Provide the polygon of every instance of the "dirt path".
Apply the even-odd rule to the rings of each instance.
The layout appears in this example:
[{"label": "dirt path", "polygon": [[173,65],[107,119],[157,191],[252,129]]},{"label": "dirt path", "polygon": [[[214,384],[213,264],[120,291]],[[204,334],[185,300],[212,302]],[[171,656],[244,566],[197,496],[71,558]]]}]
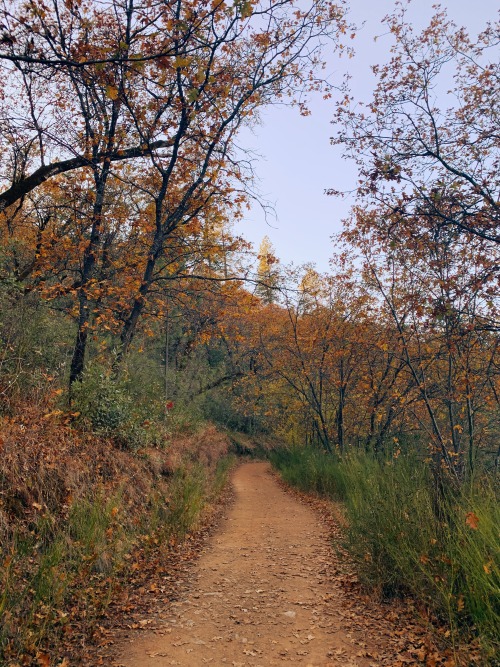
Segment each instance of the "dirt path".
[{"label": "dirt path", "polygon": [[[221,527],[191,571],[192,577],[185,594],[178,602],[170,603],[156,619],[154,632],[135,632],[121,645],[118,659],[113,663],[130,667],[145,667],[221,665],[236,667],[281,665],[290,663],[309,666],[342,665],[364,667],[399,664],[394,653],[388,658],[388,635],[394,635],[383,610],[367,603],[361,610],[354,609],[342,590],[326,528],[313,510],[282,490],[271,475],[266,463],[248,463],[239,467],[234,476],[236,499]],[[419,664],[406,658],[405,664]]]}]

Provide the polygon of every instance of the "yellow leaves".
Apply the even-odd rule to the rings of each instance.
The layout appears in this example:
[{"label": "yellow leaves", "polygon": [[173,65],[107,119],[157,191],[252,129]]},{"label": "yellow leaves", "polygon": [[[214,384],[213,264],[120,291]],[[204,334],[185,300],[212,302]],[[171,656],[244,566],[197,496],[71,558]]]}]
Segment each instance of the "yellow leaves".
[{"label": "yellow leaves", "polygon": [[181,69],[186,67],[189,66],[192,61],[192,59],[188,57],[182,56],[177,56],[174,61],[174,65],[176,69]]},{"label": "yellow leaves", "polygon": [[119,98],[119,90],[115,86],[107,85],[105,88],[105,93],[108,98],[114,101]]},{"label": "yellow leaves", "polygon": [[253,12],[253,5],[251,0],[236,0],[235,5],[236,9],[239,11],[242,18],[247,18],[251,16]]},{"label": "yellow leaves", "polygon": [[467,512],[465,522],[467,526],[473,530],[477,530],[478,528],[479,521],[479,517],[473,512]]},{"label": "yellow leaves", "polygon": [[200,84],[204,82],[206,78],[206,74],[203,70],[199,70],[196,75],[195,78],[196,82]]},{"label": "yellow leaves", "polygon": [[251,16],[253,12],[253,7],[251,2],[247,1],[242,3],[241,10],[241,14],[242,18],[247,18]]},{"label": "yellow leaves", "polygon": [[193,103],[198,99],[199,95],[199,90],[195,88],[193,88],[189,90],[187,94],[187,98],[190,103]]},{"label": "yellow leaves", "polygon": [[491,560],[484,564],[483,565],[483,569],[486,575],[487,573],[487,575],[491,574],[492,570],[493,561]]}]

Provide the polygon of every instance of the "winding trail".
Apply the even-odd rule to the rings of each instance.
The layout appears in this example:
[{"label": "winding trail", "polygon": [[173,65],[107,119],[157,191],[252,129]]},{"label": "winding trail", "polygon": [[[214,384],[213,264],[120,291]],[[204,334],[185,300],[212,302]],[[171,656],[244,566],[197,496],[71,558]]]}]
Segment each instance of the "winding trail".
[{"label": "winding trail", "polygon": [[[259,462],[242,464],[234,473],[235,501],[217,532],[191,570],[189,585],[179,601],[168,604],[154,632],[133,633],[120,647],[117,659],[113,664],[134,667],[229,665],[233,667],[267,666],[289,664],[312,666],[342,665],[362,667],[396,664],[395,654],[388,658],[388,636],[392,631],[382,609],[367,602],[361,611],[354,609],[339,582],[338,559],[331,547],[327,529],[312,509],[281,489],[270,473],[268,464]],[[370,625],[375,627],[375,632],[369,632]],[[364,616],[358,623],[357,614]]]}]

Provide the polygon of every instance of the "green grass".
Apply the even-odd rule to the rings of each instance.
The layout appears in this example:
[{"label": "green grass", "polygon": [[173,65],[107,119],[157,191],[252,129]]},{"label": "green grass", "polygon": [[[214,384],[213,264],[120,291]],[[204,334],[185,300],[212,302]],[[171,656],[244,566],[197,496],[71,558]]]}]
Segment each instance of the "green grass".
[{"label": "green grass", "polygon": [[269,455],[272,465],[279,470],[283,479],[289,484],[305,492],[311,492],[339,500],[344,500],[346,496],[345,480],[343,472],[335,458],[325,455],[322,451],[298,447],[282,449],[274,449]]},{"label": "green grass", "polygon": [[271,461],[288,483],[300,489],[343,501],[347,511],[346,543],[356,562],[362,579],[385,596],[410,594],[452,629],[454,637],[477,633],[487,654],[493,655],[499,652],[500,622],[500,508],[498,493],[490,483],[481,479],[442,500],[441,512],[437,514],[432,482],[428,466],[413,456],[382,460],[363,454],[350,455],[342,459],[305,448],[277,450],[271,454]]},{"label": "green grass", "polygon": [[[71,506],[67,519],[63,521],[47,513],[38,519],[28,534],[24,532],[13,536],[9,545],[2,545],[1,553],[0,576],[3,581],[3,592],[1,606],[3,623],[0,628],[0,654],[9,647],[11,653],[33,652],[49,637],[53,640],[59,633],[67,616],[65,609],[79,587],[84,591],[83,582],[91,582],[92,577],[106,576],[123,563],[123,555],[132,547],[134,537],[126,526],[121,526],[116,516],[116,510],[120,505],[121,497],[119,493],[106,500],[103,494],[77,500]],[[95,616],[99,611],[99,605],[94,606]]]}]

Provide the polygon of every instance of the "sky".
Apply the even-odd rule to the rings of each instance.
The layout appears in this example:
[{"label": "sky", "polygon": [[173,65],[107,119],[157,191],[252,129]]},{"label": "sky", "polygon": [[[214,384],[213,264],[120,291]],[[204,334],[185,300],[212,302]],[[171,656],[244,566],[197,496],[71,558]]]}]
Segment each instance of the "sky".
[{"label": "sky", "polygon": [[[256,152],[260,157],[255,165],[260,193],[274,206],[275,216],[266,217],[259,206],[253,206],[236,230],[258,247],[263,237],[267,235],[275,248],[276,255],[283,264],[296,264],[314,263],[319,271],[328,271],[332,250],[331,236],[340,231],[342,219],[347,215],[352,201],[324,195],[325,189],[352,190],[356,181],[356,171],[353,165],[341,158],[341,148],[331,146],[330,139],[335,133],[335,127],[331,122],[334,112],[334,100],[326,101],[319,95],[310,101],[311,116],[302,117],[297,110],[282,106],[270,108],[263,113],[261,124],[252,131],[246,130],[240,138],[241,145]],[[356,52],[353,59],[330,57],[327,71],[332,82],[340,82],[345,71],[351,75],[351,89],[356,99],[369,101],[375,82],[370,66],[387,61],[391,40],[381,19],[394,9],[394,0],[351,0],[350,20],[361,28],[352,44]],[[449,17],[461,26],[466,26],[471,34],[477,34],[498,12],[498,0],[443,0],[440,5],[447,8]],[[410,15],[416,27],[425,27],[433,13],[434,0],[413,0]]]}]

